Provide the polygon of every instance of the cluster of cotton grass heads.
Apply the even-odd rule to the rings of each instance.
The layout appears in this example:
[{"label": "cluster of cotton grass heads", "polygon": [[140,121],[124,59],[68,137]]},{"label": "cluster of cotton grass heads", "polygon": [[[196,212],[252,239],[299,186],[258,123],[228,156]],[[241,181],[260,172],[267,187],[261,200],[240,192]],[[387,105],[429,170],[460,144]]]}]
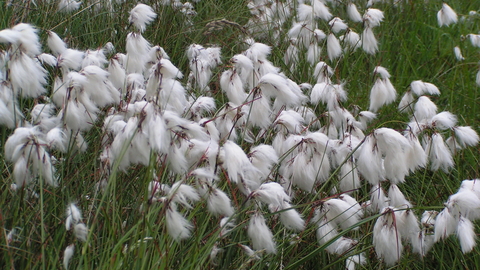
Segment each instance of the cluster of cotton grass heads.
[{"label": "cluster of cotton grass heads", "polygon": [[[458,126],[456,116],[450,112],[440,112],[427,95],[439,95],[440,91],[434,84],[414,80],[397,107],[411,118],[402,132],[384,126],[370,131],[368,125],[382,106],[396,102],[397,92],[390,80],[391,76],[386,68],[378,66],[372,71],[376,79],[371,89],[369,110],[349,112],[343,105],[348,99],[345,84],[332,82],[334,68],[319,60],[325,43],[328,62],[341,61],[342,53],[362,48],[367,54],[375,54],[379,48],[372,30],[383,21],[383,12],[372,8],[365,10],[363,17],[352,2],[346,8],[352,23],[363,23],[365,29],[360,37],[341,19],[333,16],[325,3],[313,0],[296,5],[290,3],[267,5],[261,1],[249,3],[253,16],[251,24],[260,28],[275,29],[270,23],[282,25],[294,18],[292,27],[288,32],[291,44],[285,55],[290,68],[294,71],[300,54],[306,53],[315,85],[295,83],[268,59],[272,48],[251,38],[246,39],[247,49],[231,57],[232,67],[222,72],[218,81],[229,102],[218,108],[209,87],[213,71],[221,62],[221,48],[192,44],[186,51],[191,66],[187,86],[182,85],[183,73],[171,62],[163,47],[151,45],[142,35],[148,24],[155,20],[157,14],[148,6],[139,3],[130,13],[129,21],[135,28],[126,38],[126,53],[117,53],[108,59],[110,45],[100,49],[84,51],[69,48],[55,32],[48,32],[48,45],[53,55],[42,53],[36,29],[26,23],[0,31],[0,42],[8,44],[8,50],[1,53],[0,123],[15,130],[5,144],[6,159],[13,164],[14,190],[29,188],[35,181],[43,181],[54,188],[62,183],[56,174],[53,150],[85,152],[89,146],[82,135],[103,119],[100,188],[117,169],[126,172],[132,166],[155,164],[174,182],[164,182],[155,175],[148,187],[150,203],[163,205],[166,228],[170,236],[178,241],[191,237],[194,226],[185,214],[200,201],[205,201],[209,213],[219,218],[221,234],[211,256],[218,253],[223,239],[242,221],[236,219],[240,207],[249,207],[247,232],[252,246],[240,245],[252,259],[278,251],[269,219],[278,219],[285,229],[293,233],[302,232],[308,224],[293,202],[297,194],[314,194],[326,182],[335,182],[329,196],[311,204],[315,213],[310,222],[315,224],[319,245],[328,244],[326,252],[345,256],[348,269],[365,262],[365,253],[352,253],[359,240],[338,234],[343,230],[358,229],[358,224],[366,215],[379,214],[373,230],[373,242],[378,258],[391,266],[400,259],[404,245],[411,245],[413,251],[424,256],[434,243],[456,232],[464,253],[472,250],[476,240],[471,221],[479,217],[480,200],[475,180],[464,182],[459,192],[450,197],[441,213],[425,212],[420,223],[411,203],[405,198],[398,185],[419,168],[448,171],[454,166],[453,155],[463,148],[476,145],[480,137],[470,126]],[[68,203],[65,223],[67,230],[73,227],[76,238],[85,243],[88,231],[75,204]],[[233,192],[219,188],[221,181],[229,181],[244,196],[245,204],[234,208],[230,196]],[[42,99],[25,118],[19,109],[18,97]],[[354,197],[358,187],[370,185],[370,200],[360,205]],[[45,64],[59,70],[52,86],[47,86]],[[64,264],[66,269],[75,247],[71,245],[65,249]],[[328,35],[317,27],[319,20],[329,21]],[[326,111],[319,117],[309,105],[324,107]]]}]

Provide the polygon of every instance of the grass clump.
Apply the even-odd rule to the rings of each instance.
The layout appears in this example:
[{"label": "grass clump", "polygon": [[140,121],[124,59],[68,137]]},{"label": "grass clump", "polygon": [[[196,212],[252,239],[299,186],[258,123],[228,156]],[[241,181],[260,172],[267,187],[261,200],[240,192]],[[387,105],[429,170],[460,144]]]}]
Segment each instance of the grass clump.
[{"label": "grass clump", "polygon": [[[480,188],[474,179],[478,178],[478,48],[474,34],[480,18],[473,3],[451,3],[458,22],[440,27],[436,14],[442,7],[439,3],[374,1],[354,3],[361,19],[355,16],[351,2],[289,1],[221,2],[204,0],[193,3],[166,1],[141,5],[131,2],[65,2],[60,3],[44,2],[8,2],[0,12],[0,97],[2,172],[0,199],[2,269],[77,269],[282,269],[365,268],[440,269],[445,266],[475,268],[479,266],[475,234],[480,205]],[[464,59],[454,55],[454,48],[459,47]]]}]

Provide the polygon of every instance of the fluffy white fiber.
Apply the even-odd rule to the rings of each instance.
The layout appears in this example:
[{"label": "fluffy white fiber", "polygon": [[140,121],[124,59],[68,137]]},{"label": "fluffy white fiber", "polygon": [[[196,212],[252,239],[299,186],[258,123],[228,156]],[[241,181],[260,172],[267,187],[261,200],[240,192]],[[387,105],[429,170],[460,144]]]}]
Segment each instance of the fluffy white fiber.
[{"label": "fluffy white fiber", "polygon": [[150,23],[155,19],[157,15],[156,14],[150,6],[143,4],[139,3],[130,11],[130,15],[128,19],[130,23],[134,25],[140,32],[144,32],[146,28],[146,25]]},{"label": "fluffy white fiber", "polygon": [[443,3],[440,11],[438,11],[437,16],[438,23],[440,27],[444,26],[448,26],[452,24],[457,23],[458,19],[458,17],[456,13],[448,4],[444,3]]},{"label": "fluffy white fiber", "polygon": [[266,224],[264,216],[256,212],[250,219],[247,232],[250,239],[252,243],[253,248],[256,250],[264,250],[268,253],[276,253],[276,244],[273,238],[273,234]]}]

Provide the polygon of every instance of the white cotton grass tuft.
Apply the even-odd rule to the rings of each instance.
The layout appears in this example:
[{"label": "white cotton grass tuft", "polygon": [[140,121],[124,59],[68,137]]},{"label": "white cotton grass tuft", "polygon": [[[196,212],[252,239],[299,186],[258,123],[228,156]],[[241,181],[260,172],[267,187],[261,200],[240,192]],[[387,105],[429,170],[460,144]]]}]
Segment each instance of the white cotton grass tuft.
[{"label": "white cotton grass tuft", "polygon": [[[230,180],[231,181],[244,188],[256,189],[259,183],[254,182],[254,179],[248,179],[247,175],[251,175],[257,171],[253,166],[245,153],[242,148],[232,141],[228,140],[223,144],[224,158],[223,165],[227,172]],[[250,194],[250,191],[246,190],[246,193]]]},{"label": "white cotton grass tuft", "polygon": [[209,211],[211,213],[218,216],[228,216],[226,217],[233,215],[234,211],[234,209],[231,204],[231,200],[230,199],[226,193],[219,189],[213,189],[212,191],[208,193],[207,204],[207,208]]},{"label": "white cotton grass tuft", "polygon": [[391,266],[398,262],[400,258],[403,251],[403,245],[401,240],[401,236],[402,237],[395,221],[397,216],[395,210],[389,207],[382,210],[383,215],[378,218],[375,224],[373,231],[373,242],[378,259],[383,259],[383,260],[387,266]]},{"label": "white cotton grass tuft", "polygon": [[327,109],[331,112],[340,112],[340,118],[334,119],[331,120],[340,120],[344,119],[343,114],[344,110],[341,111],[339,101],[347,101],[347,93],[344,88],[342,84],[334,84],[321,82],[316,84],[312,89],[310,96],[310,101],[315,104],[321,101],[323,103],[327,105]]},{"label": "white cotton grass tuft", "polygon": [[368,29],[379,26],[382,21],[383,21],[384,17],[383,11],[382,11],[378,9],[370,8],[366,10],[363,16],[363,20],[365,24],[367,29]]},{"label": "white cotton grass tuft", "polygon": [[18,42],[20,38],[20,33],[11,29],[4,29],[0,31],[0,43],[9,43],[11,44],[18,43]]},{"label": "white cotton grass tuft", "polygon": [[464,189],[459,190],[458,192],[450,196],[445,204],[446,207],[452,215],[457,219],[459,215],[472,220],[480,219],[480,199],[475,192],[469,189]]},{"label": "white cotton grass tuft", "polygon": [[474,226],[472,222],[468,219],[464,217],[460,216],[458,222],[458,224],[456,230],[456,234],[460,242],[460,245],[464,254],[472,251],[473,249],[476,245],[476,235],[474,231]]},{"label": "white cotton grass tuft", "polygon": [[269,183],[264,183],[255,191],[250,195],[269,205],[273,205],[275,207],[282,207],[284,202],[290,202],[290,197],[285,191],[283,186],[276,182],[267,182]]},{"label": "white cotton grass tuft", "polygon": [[291,106],[300,106],[306,99],[297,84],[282,76],[272,73],[268,73],[261,77],[258,83],[258,87],[261,88],[262,92],[266,97],[271,98],[276,98],[276,102],[282,105]]},{"label": "white cotton grass tuft", "polygon": [[60,0],[58,4],[58,11],[61,12],[70,13],[76,10],[78,10],[82,2],[78,2],[74,0]]},{"label": "white cotton grass tuft", "polygon": [[347,4],[347,14],[350,20],[351,20],[354,22],[361,22],[363,21],[362,17],[357,8],[355,4],[351,2],[352,3]]},{"label": "white cotton grass tuft", "polygon": [[67,49],[67,45],[65,43],[55,32],[51,31],[47,31],[48,37],[47,42],[48,46],[52,52],[55,56],[59,56],[61,54]]},{"label": "white cotton grass tuft", "polygon": [[460,47],[456,46],[455,48],[454,46],[454,53],[457,60],[457,61],[461,61],[465,60],[465,59],[462,54]]},{"label": "white cotton grass tuft", "polygon": [[432,126],[440,130],[445,130],[452,129],[457,123],[457,117],[451,113],[447,111],[445,111],[437,114],[432,117],[431,120]]},{"label": "white cotton grass tuft", "polygon": [[178,241],[190,237],[191,231],[193,229],[193,225],[184,217],[177,211],[175,203],[170,202],[166,211],[166,223],[168,232],[171,237]]},{"label": "white cotton grass tuft", "polygon": [[472,45],[472,46],[479,47],[480,49],[480,34],[468,34],[466,37],[469,39]]},{"label": "white cotton grass tuft", "polygon": [[64,251],[63,261],[63,265],[65,269],[68,269],[69,267],[69,263],[74,254],[75,246],[76,245],[72,244],[68,246],[67,246]]},{"label": "white cotton grass tuft", "polygon": [[31,97],[35,98],[45,93],[47,91],[44,87],[47,83],[46,76],[47,78],[47,72],[41,65],[39,61],[27,55],[26,53],[21,52],[8,63],[10,71],[9,73],[13,91],[16,95],[20,95],[24,97]]},{"label": "white cotton grass tuft", "polygon": [[414,94],[418,96],[421,96],[425,94],[436,95],[440,95],[440,92],[438,88],[434,84],[421,81],[422,80],[411,81],[410,87]]},{"label": "white cotton grass tuft", "polygon": [[361,186],[360,182],[360,178],[358,174],[358,170],[354,167],[353,162],[349,160],[343,164],[340,169],[340,172],[339,176],[340,180],[339,185],[339,189],[344,192],[350,192],[360,187]]},{"label": "white cotton grass tuft", "polygon": [[261,259],[261,255],[260,257],[261,252],[257,251],[257,252],[253,250],[248,246],[242,244],[238,244],[241,248],[246,254],[247,256],[252,258],[256,260],[257,260]]},{"label": "white cotton grass tuft", "polygon": [[377,115],[376,113],[369,111],[362,111],[360,112],[359,112],[358,116],[360,124],[360,128],[363,130],[366,130],[367,128],[367,124],[371,122],[372,120],[376,119]]},{"label": "white cotton grass tuft", "polygon": [[347,202],[343,200],[337,199],[331,199],[324,202],[321,211],[325,212],[325,216],[326,220],[335,224],[345,230],[348,228],[353,226],[360,221],[360,216],[358,212],[358,209],[351,205]]},{"label": "white cotton grass tuft", "polygon": [[378,43],[371,28],[370,27],[366,27],[363,32],[362,35],[362,47],[365,52],[369,54],[375,54],[378,50]]},{"label": "white cotton grass tuft", "polygon": [[213,97],[199,96],[194,100],[190,100],[190,106],[189,113],[191,116],[190,118],[193,120],[198,121],[203,118],[206,114],[214,114],[216,109],[215,99]]},{"label": "white cotton grass tuft", "polygon": [[379,78],[377,78],[371,90],[370,97],[370,106],[369,111],[376,112],[381,106],[390,104],[397,98],[397,93],[394,87],[390,81],[390,74],[384,67],[378,66],[374,70],[374,74],[379,74]]},{"label": "white cotton grass tuft", "polygon": [[435,238],[435,242],[437,242],[446,238],[455,232],[458,222],[451,214],[448,208],[446,208],[443,210],[436,216],[434,229]]},{"label": "white cotton grass tuft", "polygon": [[475,130],[469,126],[457,126],[452,128],[455,134],[456,140],[459,146],[463,148],[469,146],[474,146],[478,144],[479,140],[479,136]]},{"label": "white cotton grass tuft", "polygon": [[396,208],[405,208],[410,207],[412,206],[410,202],[406,200],[405,196],[404,195],[400,190],[397,185],[393,184],[389,186],[388,196],[390,199],[390,203],[389,201],[390,206],[392,206]]},{"label": "white cotton grass tuft", "polygon": [[385,178],[385,173],[382,162],[382,157],[380,152],[376,146],[376,140],[371,136],[367,136],[364,142],[361,146],[356,157],[357,159],[357,168],[359,171],[368,182],[373,185],[378,185],[381,180],[382,182]]},{"label": "white cotton grass tuft", "polygon": [[294,153],[290,153],[291,156],[287,157],[287,160],[291,159],[291,161],[285,164],[283,164],[281,170],[285,170],[283,175],[295,185],[308,192],[311,192],[316,182],[322,183],[328,178],[330,171],[330,163],[328,159],[324,158],[327,154],[325,149],[328,138],[326,135],[319,132],[311,133],[304,137],[299,135],[290,135],[283,144],[284,150],[278,150],[282,153],[294,148],[295,145],[301,144],[304,138],[306,143],[303,151],[295,151]]},{"label": "white cotton grass tuft", "polygon": [[448,26],[452,24],[457,23],[458,19],[458,17],[456,13],[448,4],[444,3],[443,3],[440,11],[438,11],[437,16],[438,23],[440,27],[445,26],[443,25]]},{"label": "white cotton grass tuft", "polygon": [[57,64],[61,69],[63,74],[63,78],[64,78],[68,75],[65,75],[70,71],[78,71],[81,69],[81,65],[85,54],[83,51],[81,51],[73,49],[65,49],[57,58]]},{"label": "white cotton grass tuft", "polygon": [[67,230],[70,230],[72,226],[73,226],[81,222],[82,218],[81,212],[79,208],[73,203],[72,203],[67,206],[66,215],[67,219],[66,217],[65,225]]},{"label": "white cotton grass tuft", "polygon": [[304,128],[303,124],[305,121],[301,114],[295,111],[291,110],[283,110],[278,116],[274,122],[276,129],[281,130],[286,133],[299,134]]},{"label": "white cotton grass tuft", "polygon": [[122,94],[123,97],[126,93],[125,89],[126,83],[126,72],[123,66],[119,61],[119,57],[116,55],[110,59],[107,70],[109,73],[109,78],[112,83],[115,87],[115,88],[119,89]]},{"label": "white cotton grass tuft", "polygon": [[476,179],[470,180],[467,179],[462,181],[459,191],[465,189],[472,191],[480,198],[480,179]]},{"label": "white cotton grass tuft", "polygon": [[313,7],[304,3],[299,3],[297,10],[296,19],[299,21],[305,21],[309,22],[313,21],[314,17],[313,11]]},{"label": "white cotton grass tuft", "polygon": [[248,88],[253,88],[256,84],[256,80],[253,74],[254,74],[254,66],[252,60],[248,57],[242,54],[238,54],[233,56],[230,60],[234,67],[234,71],[239,75],[244,86]]},{"label": "white cotton grass tuft", "polygon": [[16,128],[14,134],[10,135],[5,144],[5,159],[16,164],[14,168],[14,176],[17,177],[15,180],[19,187],[24,187],[29,183],[33,176],[42,175],[41,179],[51,186],[54,187],[58,186],[58,179],[55,174],[55,168],[52,164],[52,158],[46,148],[46,143],[44,140],[43,136],[37,128],[33,127],[25,128]]},{"label": "white cotton grass tuft", "polygon": [[410,106],[414,103],[415,99],[411,90],[407,90],[401,99],[397,108],[401,112],[409,112],[412,110],[412,106]]},{"label": "white cotton grass tuft", "polygon": [[196,202],[200,200],[200,196],[197,192],[192,186],[184,184],[180,181],[175,183],[171,186],[169,193],[168,191],[168,193],[167,198],[172,201],[180,204],[189,209],[193,208],[192,207],[189,202]]},{"label": "white cotton grass tuft", "polygon": [[[164,110],[169,110],[178,114],[182,114],[187,106],[188,101],[186,99],[185,90],[181,83],[175,79],[183,76],[175,66],[167,59],[160,59],[150,70],[150,75],[146,87],[147,98],[151,98]],[[193,114],[200,113],[202,111],[197,111]]]},{"label": "white cotton grass tuft", "polygon": [[212,264],[217,265],[216,261],[215,263],[218,254],[223,252],[224,251],[223,249],[218,247],[218,243],[219,242],[215,243],[209,255],[209,258],[212,263]]},{"label": "white cotton grass tuft", "polygon": [[284,201],[282,204],[281,212],[279,214],[281,223],[288,229],[293,230],[299,232],[304,230],[305,228],[305,222],[301,216],[289,203]]},{"label": "white cotton grass tuft", "polygon": [[31,123],[38,126],[38,128],[44,131],[50,130],[55,127],[59,125],[59,120],[58,118],[54,116],[55,112],[55,107],[53,104],[49,103],[42,103],[35,105],[32,109],[30,113]]},{"label": "white cotton grass tuft", "polygon": [[436,104],[431,101],[427,96],[420,96],[415,104],[414,109],[414,116],[416,120],[417,121],[428,120],[435,116],[437,113],[437,108]]},{"label": "white cotton grass tuft", "polygon": [[127,34],[126,43],[126,52],[127,50],[125,68],[128,73],[137,73],[142,74],[145,69],[145,65],[148,59],[148,52],[150,51],[151,47],[150,43],[139,33],[134,32]]},{"label": "white cotton grass tuft", "polygon": [[13,175],[15,179],[15,183],[17,187],[25,187],[29,185],[34,178],[28,167],[28,163],[26,158],[22,157],[19,157],[15,163],[13,171]]},{"label": "white cotton grass tuft", "polygon": [[275,164],[277,164],[279,159],[278,155],[275,150],[271,145],[264,144],[260,144],[260,145],[253,147],[248,155],[253,166],[258,169],[264,179],[266,179],[270,173]]},{"label": "white cotton grass tuft", "polygon": [[244,86],[241,78],[237,72],[231,69],[230,69],[223,72],[220,78],[220,84],[221,88],[226,94],[229,101],[236,105],[240,105],[246,100],[247,96],[246,92],[244,90]]},{"label": "white cotton grass tuft", "polygon": [[406,159],[407,165],[410,171],[410,172],[414,172],[416,169],[425,167],[427,163],[427,155],[420,142],[418,138],[414,133],[407,131],[408,132],[405,136],[409,142],[411,147],[410,146],[410,151],[408,151],[406,155]]},{"label": "white cotton grass tuft", "polygon": [[441,168],[443,170],[446,172],[453,167],[454,163],[452,155],[444,141],[443,136],[439,133],[434,133],[431,138],[425,146],[425,152],[429,158],[431,170],[435,171]]},{"label": "white cotton grass tuft", "polygon": [[[14,129],[24,117],[23,113],[20,111],[20,107],[17,100],[14,96],[13,90],[10,85],[6,83],[2,83],[0,86],[0,115],[3,117],[0,117],[0,124],[8,127],[9,128]],[[0,78],[1,76],[1,70],[0,72]]]},{"label": "white cotton grass tuft", "polygon": [[[339,235],[337,229],[338,225],[334,222],[330,222],[330,219],[327,215],[330,210],[322,207],[321,209],[316,209],[315,214],[312,220],[313,222],[317,223],[317,234],[316,232],[317,239],[320,245],[324,245],[331,241],[331,240]],[[345,237],[341,236],[334,241],[325,248],[329,253],[334,254],[344,254],[353,248],[358,242],[355,240]]]},{"label": "white cotton grass tuft", "polygon": [[144,32],[146,28],[146,25],[150,23],[155,19],[157,15],[156,14],[150,6],[143,4],[139,3],[130,11],[130,15],[128,19],[130,23],[134,25],[140,32]]},{"label": "white cotton grass tuft", "polygon": [[348,26],[342,19],[338,17],[334,17],[333,19],[328,22],[328,23],[330,27],[333,32],[333,33],[337,33],[348,28]]},{"label": "white cotton grass tuft", "polygon": [[[330,241],[334,238],[338,236],[338,232],[334,225],[334,223],[330,222],[329,222],[323,217],[319,217],[316,234],[317,240],[318,241],[320,245],[324,245]],[[335,249],[337,245],[341,240],[344,237],[340,237],[330,245],[326,247],[326,248],[329,253],[335,253]],[[314,220],[316,219],[314,216]]]},{"label": "white cotton grass tuft", "polygon": [[44,65],[48,65],[52,67],[54,67],[57,65],[57,61],[56,57],[50,54],[44,53],[43,53],[39,55],[38,54],[37,59]]},{"label": "white cotton grass tuft", "polygon": [[259,89],[251,92],[250,98],[251,97],[252,102],[250,106],[244,106],[242,112],[246,115],[250,114],[249,118],[248,116],[249,123],[247,124],[259,127],[265,129],[269,128],[272,123],[271,117],[272,113],[272,109],[270,104],[270,100],[267,97],[263,96],[263,92]]},{"label": "white cotton grass tuft", "polygon": [[377,213],[384,208],[389,206],[390,202],[390,200],[386,195],[383,189],[380,185],[381,184],[378,184],[374,186],[373,185],[370,191],[370,207],[373,213]]},{"label": "white cotton grass tuft", "polygon": [[420,224],[421,222],[420,243],[420,247],[414,247],[414,251],[424,256],[425,256],[432,247],[435,242],[435,235],[434,230],[437,216],[439,212],[431,210],[432,211],[424,211],[421,217]]},{"label": "white cotton grass tuft", "polygon": [[101,49],[93,50],[88,50],[85,52],[85,56],[83,60],[82,61],[82,68],[93,65],[99,67],[103,69],[104,67],[108,62],[105,55],[104,49],[100,48]]},{"label": "white cotton grass tuft", "polygon": [[108,78],[110,74],[106,70],[94,65],[90,65],[83,68],[80,73],[86,77],[87,81],[84,85],[83,89],[89,96],[96,105],[100,107],[104,107],[111,104],[120,104],[120,93],[110,81]]},{"label": "white cotton grass tuft", "polygon": [[344,193],[344,194],[339,195],[338,198],[343,201],[350,205],[350,206],[359,218],[361,218],[364,216],[364,212],[361,205],[358,203],[356,199],[349,195]]},{"label": "white cotton grass tuft", "polygon": [[313,43],[309,45],[307,53],[307,60],[312,66],[317,63],[318,60],[320,56],[322,49],[323,48],[314,43]]},{"label": "white cotton grass tuft", "polygon": [[359,254],[353,255],[347,258],[346,261],[345,269],[350,270],[354,270],[356,269],[356,265],[364,265],[366,262],[366,258],[363,252]]},{"label": "white cotton grass tuft", "polygon": [[284,57],[284,61],[287,66],[289,66],[291,71],[294,71],[299,60],[299,51],[297,46],[297,42],[298,43],[296,38],[291,38],[290,40],[290,44],[285,53]]},{"label": "white cotton grass tuft", "polygon": [[290,39],[290,45],[289,47],[291,52],[295,51],[295,56],[291,55],[293,56],[292,60],[294,58],[298,58],[298,49],[301,47],[306,47],[311,42],[311,38],[312,38],[308,30],[307,32],[305,28],[307,26],[305,23],[301,22],[294,22],[289,30],[287,34]]},{"label": "white cotton grass tuft", "polygon": [[327,6],[320,0],[312,0],[312,5],[315,17],[318,18],[323,19],[321,20],[327,21],[331,19],[332,15],[329,10]]},{"label": "white cotton grass tuft", "polygon": [[317,29],[315,29],[313,32],[314,37],[317,42],[318,43],[319,43],[324,40],[327,37],[323,30]]},{"label": "white cotton grass tuft", "polygon": [[347,252],[352,250],[358,243],[358,241],[347,237],[342,237],[338,239],[335,243],[328,248],[327,249],[330,253],[342,255],[342,254],[346,254]]},{"label": "white cotton grass tuft", "polygon": [[331,79],[329,79],[333,76],[334,72],[333,68],[326,64],[325,62],[321,61],[319,62],[318,62],[316,66],[313,74],[313,77],[317,79],[317,84],[322,83],[331,83]]},{"label": "white cotton grass tuft", "polygon": [[[409,162],[406,160],[412,149],[412,143],[406,138],[398,132],[392,129],[388,128],[380,128],[375,130],[373,135],[377,137],[377,142],[376,146],[382,154],[384,158],[384,164],[381,165],[385,167],[384,168],[387,181],[388,179],[392,184],[396,184],[403,176],[407,175],[406,171],[410,167],[408,166]],[[395,163],[400,163],[396,169]],[[394,144],[396,145],[389,145]]]},{"label": "white cotton grass tuft", "polygon": [[341,36],[339,39],[343,42],[344,48],[345,51],[349,50],[354,51],[361,47],[362,47],[362,41],[360,35],[352,30],[353,29],[348,29],[345,35]]},{"label": "white cotton grass tuft", "polygon": [[189,75],[189,83],[191,87],[194,82],[194,86],[203,92],[208,92],[210,89],[208,85],[212,75],[212,69],[221,63],[221,51],[220,47],[212,47],[206,48],[201,45],[197,44],[191,44],[187,50],[187,56],[190,62],[189,66],[191,71]]},{"label": "white cotton grass tuft", "polygon": [[263,215],[259,213],[255,213],[250,219],[247,232],[250,239],[252,243],[253,248],[256,250],[265,250],[267,253],[272,254],[276,253],[276,244],[273,238],[273,234],[266,224]]},{"label": "white cotton grass tuft", "polygon": [[15,45],[13,49],[15,54],[20,51],[26,54],[30,57],[34,57],[41,54],[41,46],[37,32],[38,32],[37,28],[29,24],[25,23],[20,23],[11,28],[11,29],[20,33],[18,41]]},{"label": "white cotton grass tuft", "polygon": [[342,53],[342,49],[340,45],[339,41],[336,36],[332,33],[328,35],[327,42],[327,48],[328,58],[332,61],[340,57]]},{"label": "white cotton grass tuft", "polygon": [[374,70],[374,74],[378,74],[382,79],[387,79],[391,77],[391,76],[387,69],[381,66],[376,66]]},{"label": "white cotton grass tuft", "polygon": [[477,86],[480,86],[480,70],[479,70],[476,75],[476,82]]},{"label": "white cotton grass tuft", "polygon": [[410,243],[414,251],[422,249],[422,244],[420,224],[418,219],[413,210],[409,208],[404,211],[405,207],[400,207],[400,209],[396,208],[396,214],[395,218],[396,218],[395,222],[403,241]]},{"label": "white cotton grass tuft", "polygon": [[[67,208],[66,214],[67,216],[65,224],[67,230],[70,230],[73,225],[73,229],[75,237],[79,240],[83,242],[86,242],[88,233],[88,229],[86,225],[82,223],[81,222],[81,218],[82,219],[80,210],[78,209],[74,203],[71,203]],[[65,265],[65,260],[68,264],[69,258],[67,261],[64,257],[64,263]],[[73,246],[72,248],[70,258],[72,254],[73,256]]]},{"label": "white cotton grass tuft", "polygon": [[86,242],[87,240],[88,233],[88,229],[86,225],[83,223],[77,223],[79,224],[75,224],[73,228],[75,237],[82,242]]},{"label": "white cotton grass tuft", "polygon": [[236,226],[235,224],[235,220],[230,217],[225,217],[220,220],[220,224],[219,225],[221,229],[220,236],[221,237],[223,237],[229,233]]}]

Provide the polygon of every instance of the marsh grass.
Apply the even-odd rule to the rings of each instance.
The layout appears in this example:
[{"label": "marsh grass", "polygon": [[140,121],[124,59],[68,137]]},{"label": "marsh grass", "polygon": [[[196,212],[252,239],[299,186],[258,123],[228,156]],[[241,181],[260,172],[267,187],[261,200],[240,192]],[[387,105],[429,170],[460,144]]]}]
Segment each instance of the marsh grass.
[{"label": "marsh grass", "polygon": [[[237,212],[233,217],[237,225],[225,238],[219,238],[220,230],[218,219],[205,211],[206,205],[202,201],[188,211],[180,209],[195,226],[191,237],[178,243],[167,235],[163,206],[149,204],[147,187],[154,175],[164,183],[171,184],[181,179],[169,173],[168,166],[154,162],[156,156],[152,152],[149,166],[134,166],[123,172],[114,168],[102,192],[96,185],[102,178],[98,156],[101,151],[101,120],[84,136],[89,143],[88,152],[80,153],[72,149],[65,154],[54,153],[59,162],[56,166],[62,184],[55,189],[46,186],[39,181],[27,189],[15,192],[10,189],[13,166],[1,158],[0,205],[0,225],[3,229],[0,239],[0,269],[62,269],[63,250],[68,244],[75,243],[75,253],[70,263],[71,269],[344,269],[345,257],[329,254],[324,251],[326,245],[319,245],[315,236],[315,226],[309,223],[305,230],[295,235],[282,227],[273,215],[265,215],[276,239],[278,252],[255,260],[245,255],[238,244],[250,244],[245,229],[248,222],[248,212],[254,209],[231,184],[223,180],[220,188],[233,196],[232,201]],[[340,60],[328,63],[337,68],[333,80],[345,83],[349,94],[347,108],[353,104],[367,110],[369,92],[374,82],[373,70],[378,64],[387,67],[392,75],[392,82],[401,97],[413,79],[437,84],[442,94],[432,98],[441,111],[446,110],[458,115],[460,125],[470,125],[478,131],[480,117],[478,88],[475,84],[475,75],[478,69],[478,50],[467,41],[460,41],[460,35],[479,31],[480,17],[473,18],[470,22],[439,28],[435,17],[440,5],[440,1],[410,1],[397,7],[386,4],[376,6],[385,12],[385,20],[375,32],[380,44],[380,52],[373,57],[360,51],[345,54]],[[244,25],[250,16],[245,1],[223,1],[203,0],[194,6],[199,14],[192,19],[193,25],[187,24],[182,14],[168,6],[155,6],[158,17],[143,36],[154,45],[158,44],[165,49],[176,66],[188,76],[188,60],[185,55],[186,48],[192,43],[221,46],[224,64],[215,71],[210,85],[219,106],[227,100],[219,88],[218,77],[228,64],[228,59],[246,48],[242,40],[243,30],[230,24],[205,35],[208,24],[223,19]],[[22,22],[31,23],[39,29],[42,44],[46,44],[46,30],[53,30],[66,40],[70,48],[93,49],[112,41],[118,51],[123,52],[128,31],[128,12],[136,3],[114,4],[115,13],[104,9],[94,11],[94,3],[85,2],[78,11],[68,15],[57,13],[55,4],[37,0],[37,7],[29,1],[7,6],[3,2],[0,11],[0,30]],[[418,215],[424,210],[441,209],[448,196],[456,192],[462,180],[480,177],[477,147],[464,150],[455,156],[455,167],[447,173],[441,171],[419,170],[400,186]],[[458,241],[452,237],[435,245],[423,260],[407,248],[396,269],[480,269],[480,256],[478,248],[465,255],[460,250]],[[352,254],[366,253],[367,260],[366,269],[385,269],[384,265],[377,259],[371,242],[373,225],[378,215],[373,215],[356,224],[357,230],[346,230],[340,233],[352,236],[359,241]],[[280,43],[276,44],[267,36],[262,42],[274,46],[270,59],[297,83],[315,83],[311,76],[313,70],[303,58],[294,72],[289,71],[282,59],[288,44]],[[66,205],[75,201],[83,213],[83,220],[89,229],[87,241],[81,244],[64,225]],[[380,109],[378,118],[369,126],[369,130],[385,125],[399,130],[405,127],[408,116],[398,112],[395,103]],[[326,197],[333,184],[328,183],[323,187],[317,187],[318,195],[297,192],[294,201],[305,220],[311,220],[314,202]],[[451,6],[462,15],[478,8],[473,1],[458,1]],[[0,156],[4,153],[3,146],[12,130],[1,126]],[[368,200],[369,188],[364,185],[357,192],[359,203]],[[26,117],[34,101],[30,99],[22,99],[19,103]],[[457,62],[454,57],[453,46],[461,46],[465,61]],[[6,235],[14,227],[18,233],[13,242],[7,243]],[[208,256],[215,245],[223,249],[213,261]],[[362,25],[350,22],[349,26],[360,32]],[[261,139],[266,143],[272,142],[274,133]],[[316,113],[326,111],[320,104]],[[346,15],[341,11],[337,14],[342,18]],[[284,34],[289,30],[286,22]],[[321,56],[327,57],[325,48]]]}]

